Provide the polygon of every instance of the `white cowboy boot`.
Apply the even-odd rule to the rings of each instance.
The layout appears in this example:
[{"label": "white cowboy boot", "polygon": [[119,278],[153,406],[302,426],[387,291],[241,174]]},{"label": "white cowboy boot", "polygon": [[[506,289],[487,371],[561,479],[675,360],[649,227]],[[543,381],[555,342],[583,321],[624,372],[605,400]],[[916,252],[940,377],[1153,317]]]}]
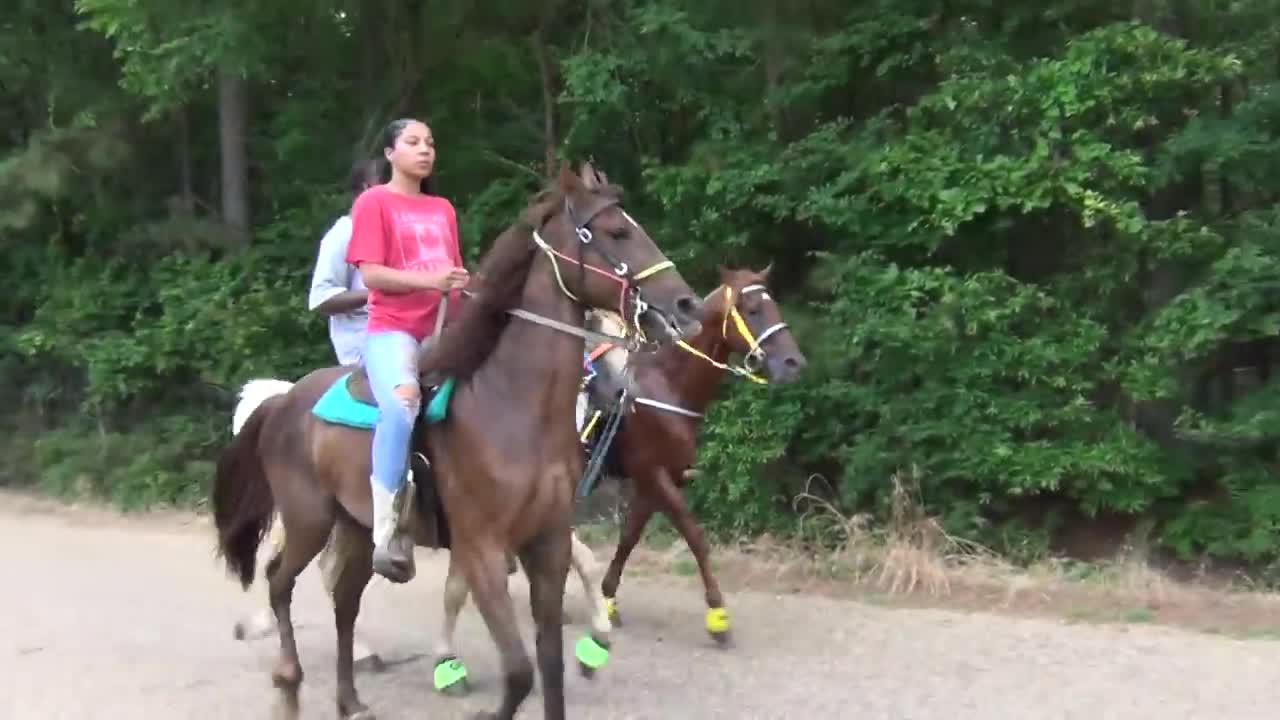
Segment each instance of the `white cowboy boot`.
[{"label": "white cowboy boot", "polygon": [[379,483],[371,479],[373,514],[372,532],[374,545],[372,561],[374,570],[392,582],[403,583],[411,579],[413,575],[412,541],[399,533],[400,503],[405,495],[403,487],[394,494],[387,490]]}]

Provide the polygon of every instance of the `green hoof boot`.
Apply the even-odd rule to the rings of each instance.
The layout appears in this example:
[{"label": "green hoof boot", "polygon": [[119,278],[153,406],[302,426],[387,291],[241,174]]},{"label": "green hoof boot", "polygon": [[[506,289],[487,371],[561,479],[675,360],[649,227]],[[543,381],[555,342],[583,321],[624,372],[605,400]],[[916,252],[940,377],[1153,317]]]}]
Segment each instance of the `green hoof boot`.
[{"label": "green hoof boot", "polygon": [[590,678],[607,663],[609,656],[608,644],[599,642],[589,635],[583,637],[577,644],[575,648],[575,655],[578,661],[580,670],[584,676]]},{"label": "green hoof boot", "polygon": [[442,657],[437,663],[434,670],[434,683],[437,691],[447,696],[458,697],[466,695],[469,691],[467,680],[467,672],[464,664],[455,656]]}]

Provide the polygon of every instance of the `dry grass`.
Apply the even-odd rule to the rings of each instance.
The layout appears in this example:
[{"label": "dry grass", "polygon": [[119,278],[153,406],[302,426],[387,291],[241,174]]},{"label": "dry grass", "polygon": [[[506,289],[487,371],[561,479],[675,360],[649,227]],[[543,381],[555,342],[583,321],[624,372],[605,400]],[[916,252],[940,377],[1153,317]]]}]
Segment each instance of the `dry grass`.
[{"label": "dry grass", "polygon": [[[1212,586],[1208,581],[1178,581],[1149,565],[1142,548],[1127,548],[1110,562],[1084,563],[1058,559],[1044,561],[1028,568],[1018,567],[979,544],[948,534],[937,519],[924,513],[915,472],[899,472],[892,477],[892,504],[887,523],[877,527],[867,515],[844,516],[825,499],[806,491],[795,499],[802,526],[797,541],[780,542],[767,536],[716,548],[713,554],[714,571],[727,591],[750,589],[774,592],[808,592],[911,607],[938,607],[1064,618],[1084,622],[1160,623],[1248,638],[1280,638],[1280,594]],[[696,566],[684,543],[659,537],[637,549],[627,567],[627,573],[660,572],[697,580]],[[607,562],[617,537],[616,530],[579,528],[602,561]]]},{"label": "dry grass", "polygon": [[868,514],[845,517],[828,501],[805,490],[795,500],[797,508],[804,507],[800,518],[801,538],[839,538],[836,549],[814,559],[850,573],[856,584],[867,584],[892,594],[912,594],[919,590],[934,598],[951,594],[952,577],[957,569],[979,567],[989,571],[1002,565],[997,555],[981,545],[948,534],[937,519],[926,515],[919,499],[918,483],[914,475],[894,474],[891,479],[893,491],[889,522],[883,527],[874,527]]},{"label": "dry grass", "polygon": [[[988,549],[945,533],[938,521],[924,514],[912,475],[900,474],[891,479],[894,489],[892,512],[886,525],[875,528],[867,516],[844,517],[820,498],[806,493],[796,500],[802,508],[803,532],[799,540],[780,542],[767,536],[715,548],[712,558],[715,573],[726,593],[745,590],[820,594],[888,605],[1002,612],[1015,615],[1064,618],[1079,622],[1159,623],[1250,639],[1280,640],[1280,594],[1253,590],[1245,580],[1228,587],[1203,577],[1181,582],[1150,566],[1141,547],[1128,547],[1110,562],[1086,563],[1055,559],[1027,568],[1013,566]],[[72,505],[28,492],[0,489],[0,508],[16,514],[39,513],[73,525],[147,526],[172,530],[207,532],[208,518],[181,511],[125,513],[95,504]],[[627,576],[658,574],[698,584],[696,565],[683,541],[672,541],[672,534],[652,528],[627,565]],[[617,539],[616,524],[579,525],[579,536],[595,549],[597,560],[607,564]],[[818,552],[814,538],[839,539]]]}]

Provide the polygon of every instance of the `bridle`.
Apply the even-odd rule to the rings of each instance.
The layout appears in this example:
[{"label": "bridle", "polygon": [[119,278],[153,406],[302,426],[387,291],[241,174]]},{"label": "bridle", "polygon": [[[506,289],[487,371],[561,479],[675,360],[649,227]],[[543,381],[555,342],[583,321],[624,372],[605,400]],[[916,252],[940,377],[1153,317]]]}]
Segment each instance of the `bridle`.
[{"label": "bridle", "polygon": [[[744,358],[742,367],[732,366],[715,360],[682,339],[677,341],[677,346],[719,368],[749,379],[760,384],[768,384],[768,380],[756,374],[767,358],[763,343],[778,332],[788,327],[786,322],[780,321],[764,330],[758,337],[753,334],[738,308],[734,296],[733,288],[726,285],[724,289],[727,307],[722,324],[722,340],[729,342],[730,322],[732,320],[733,328],[747,345],[748,350]],[[764,293],[764,299],[770,299],[767,288],[764,284],[757,283],[743,287],[740,292],[741,298],[752,292]]]},{"label": "bridle", "polygon": [[[643,270],[633,273],[627,263],[617,258],[596,243],[589,225],[604,210],[616,207],[633,226],[640,227],[619,205],[615,199],[602,202],[586,217],[579,219],[570,199],[565,197],[565,212],[577,239],[578,257],[574,258],[554,248],[543,239],[537,227],[532,232],[533,243],[549,258],[559,288],[567,296],[585,307],[583,301],[565,286],[560,260],[579,267],[580,286],[585,284],[586,272],[590,271],[619,284],[618,312],[624,318],[626,335],[619,337],[575,327],[519,309],[508,310],[515,316],[597,342],[619,343],[631,351],[638,350],[647,340],[640,325],[640,318],[647,312],[653,311],[672,327],[676,324],[664,311],[649,304],[644,298],[640,284],[661,272],[675,267],[673,262],[665,258]],[[606,270],[586,262],[582,257],[587,248],[599,254],[610,267]],[[627,313],[628,301],[633,312]]]},{"label": "bridle", "polygon": [[[732,330],[737,332],[749,348],[744,358],[742,367],[729,365],[718,361],[694,347],[683,339],[675,341],[679,347],[718,368],[760,384],[770,384],[767,379],[759,376],[756,371],[763,365],[767,357],[763,345],[765,341],[788,326],[782,320],[767,328],[757,337],[751,330],[738,308],[732,287],[725,285],[723,289],[727,306],[721,328],[722,341],[729,342],[732,320]],[[666,402],[641,396],[631,398],[633,403],[694,419],[702,418],[703,414]],[[754,292],[764,293],[764,299],[771,300],[764,284],[757,283],[743,287],[739,292],[739,298]],[[589,436],[601,414],[598,410],[584,428],[580,436],[583,441]],[[630,393],[630,382],[628,377],[623,383]],[[629,375],[630,361],[623,373]],[[608,348],[604,347],[597,350],[607,352]]]}]

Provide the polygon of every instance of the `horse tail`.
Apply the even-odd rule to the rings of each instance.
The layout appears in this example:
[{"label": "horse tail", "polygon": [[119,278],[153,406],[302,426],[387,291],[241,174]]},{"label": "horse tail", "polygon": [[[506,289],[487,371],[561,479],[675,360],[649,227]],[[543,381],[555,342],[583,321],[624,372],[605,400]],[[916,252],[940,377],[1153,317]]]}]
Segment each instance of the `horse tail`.
[{"label": "horse tail", "polygon": [[274,379],[256,379],[248,382],[241,388],[240,399],[234,410],[232,431],[233,435],[239,435],[250,415],[269,398],[289,392],[293,386],[292,382]]},{"label": "horse tail", "polygon": [[238,577],[243,588],[247,590],[253,582],[258,548],[274,517],[274,500],[258,450],[262,427],[283,394],[292,389],[292,383],[278,380],[254,380],[243,386],[233,417],[233,438],[218,459],[212,497],[213,514],[218,534],[218,554],[225,559],[227,569]]}]

